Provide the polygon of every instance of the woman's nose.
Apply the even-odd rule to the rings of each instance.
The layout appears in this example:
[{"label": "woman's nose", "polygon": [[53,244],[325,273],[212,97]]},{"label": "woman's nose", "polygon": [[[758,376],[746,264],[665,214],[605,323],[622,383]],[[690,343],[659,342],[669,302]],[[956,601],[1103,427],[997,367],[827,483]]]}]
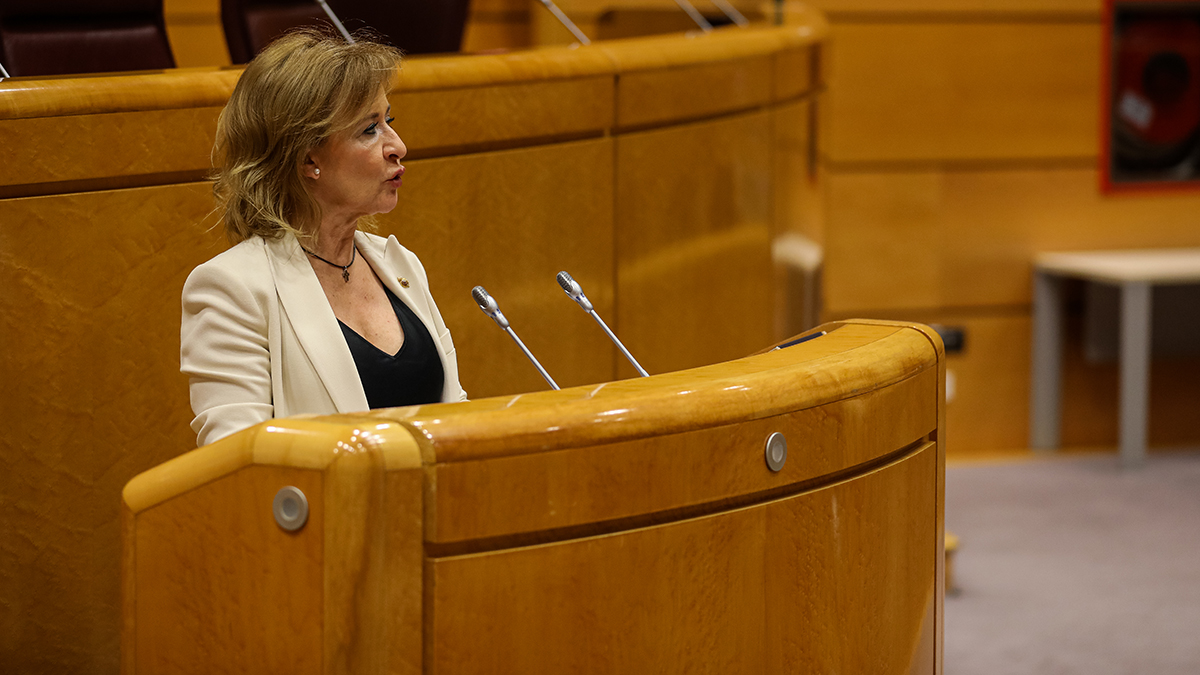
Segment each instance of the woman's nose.
[{"label": "woman's nose", "polygon": [[394,130],[390,134],[391,138],[386,147],[386,152],[389,159],[394,158],[398,160],[404,158],[407,153],[407,148],[403,141]]}]

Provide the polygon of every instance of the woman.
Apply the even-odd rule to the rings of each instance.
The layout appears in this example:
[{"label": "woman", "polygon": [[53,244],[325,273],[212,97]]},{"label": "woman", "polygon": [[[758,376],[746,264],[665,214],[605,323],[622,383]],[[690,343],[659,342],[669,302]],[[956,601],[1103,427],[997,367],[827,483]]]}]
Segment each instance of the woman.
[{"label": "woman", "polygon": [[232,248],[193,270],[184,287],[180,369],[188,375],[199,446],[268,419],[303,413],[332,414],[403,405],[463,400],[452,339],[429,291],[425,272],[418,259],[392,237],[385,239],[360,230],[373,214],[389,212],[396,206],[406,148],[392,127],[387,93],[401,56],[394,48],[363,41],[352,44],[311,30],[283,36],[248,64],[218,122],[214,155],[217,173],[214,191]]}]

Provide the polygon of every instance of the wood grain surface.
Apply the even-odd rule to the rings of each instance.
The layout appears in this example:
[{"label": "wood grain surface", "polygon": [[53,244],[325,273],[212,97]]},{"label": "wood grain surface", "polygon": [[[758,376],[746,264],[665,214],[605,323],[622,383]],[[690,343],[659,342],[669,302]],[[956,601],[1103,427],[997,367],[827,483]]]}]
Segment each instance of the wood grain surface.
[{"label": "wood grain surface", "polygon": [[[881,171],[831,171],[828,180],[826,307],[832,314],[844,316],[902,308],[1027,305],[1031,297],[1032,260],[1036,253],[1059,250],[1200,246],[1200,230],[1195,224],[1196,196],[1158,193],[1129,198],[1111,198],[1097,193],[1098,176],[1093,166],[1059,168]],[[872,272],[876,269],[888,269],[887,276]]]},{"label": "wood grain surface", "polygon": [[[1033,257],[1047,251],[1198,245],[1194,215],[1200,203],[1194,191],[1152,192],[1117,197],[1101,194],[1100,120],[1103,92],[1102,3],[1094,0],[816,0],[813,4],[829,14],[831,38],[824,54],[830,94],[821,100],[819,126],[825,194],[825,318],[871,315],[967,326],[968,353],[949,357],[957,366],[958,398],[948,406],[951,454],[963,455],[1026,447],[1030,273]],[[1115,373],[1103,365],[1084,363],[1076,343],[1067,359],[1064,405],[1072,411],[1064,437],[1068,445],[1115,447]],[[1151,443],[1194,445],[1200,437],[1182,410],[1197,407],[1196,389],[1185,382],[1199,364],[1193,357],[1155,364]]]},{"label": "wood grain surface", "polygon": [[[273,672],[322,673],[324,622],[314,619],[327,612],[323,602],[324,513],[322,477],[317,471],[279,467],[252,467],[137,515],[135,529],[135,586],[125,591],[133,597],[136,625],[131,652],[126,651],[126,673],[192,673],[199,663],[246,672],[258,667]],[[309,522],[298,535],[286,533],[275,524],[270,507],[277,489],[291,485],[303,491],[309,501]]]},{"label": "wood grain surface", "polygon": [[[319,673],[420,672],[421,650],[419,595],[420,546],[421,474],[419,451],[408,434],[374,425],[301,422],[286,426],[265,425],[182,456],[137,477],[125,488],[125,542],[123,672],[195,672],[196,668],[226,672],[294,671]],[[285,486],[298,487],[308,500],[308,522],[295,533],[278,527],[271,510],[276,491]]]},{"label": "wood grain surface", "polygon": [[[5,478],[0,493],[0,554],[21,583],[0,588],[0,625],[16,642],[0,644],[0,661],[23,672],[116,672],[118,665],[120,603],[120,489],[130,478],[192,446],[186,379],[178,373],[179,292],[189,270],[227,247],[215,220],[206,176],[216,114],[235,84],[241,69],[187,68],[157,73],[0,82],[0,144],[10,153],[0,175],[0,282],[11,291],[0,298],[0,368],[7,386],[0,398],[9,426],[0,446]],[[554,373],[567,385],[608,382],[618,375],[615,353],[591,320],[562,295],[552,276],[565,268],[579,279],[604,316],[620,332],[644,322],[646,334],[664,335],[659,316],[622,314],[617,278],[617,231],[652,223],[619,224],[617,180],[641,170],[618,164],[617,53],[642,76],[661,70],[688,75],[729,62],[767,67],[754,80],[768,94],[750,113],[702,112],[717,115],[697,125],[685,105],[686,120],[659,119],[655,132],[683,131],[659,162],[670,165],[670,184],[659,186],[664,201],[679,203],[704,190],[736,190],[738,205],[714,191],[712,199],[730,206],[714,226],[727,230],[716,242],[746,260],[767,260],[772,203],[788,183],[774,181],[770,130],[774,107],[808,99],[808,72],[789,73],[824,36],[818,25],[713,38],[667,37],[591,49],[547,49],[521,53],[409,59],[391,99],[412,154],[400,207],[380,224],[421,256],[459,349],[463,380],[473,396],[534,391],[545,385],[466,295],[475,283],[486,284]],[[762,317],[748,317],[745,330],[710,352],[698,335],[670,334],[690,366],[743,356],[772,341],[769,298]],[[748,129],[744,116],[763,126],[743,151],[737,131],[719,142],[722,166],[690,178],[688,164],[708,154],[680,140],[701,139],[705,123]],[[391,661],[420,670],[420,633],[388,637]],[[391,598],[408,598],[423,587],[422,576],[387,574]],[[671,245],[687,254],[715,255],[720,249],[687,242],[680,230]],[[746,278],[745,296],[771,293],[756,270]],[[411,520],[386,526],[410,534],[425,519],[418,508]],[[378,657],[352,650],[338,661],[353,666]],[[366,580],[377,576],[372,561],[350,561]],[[664,80],[663,95],[679,89]]]},{"label": "wood grain surface", "polygon": [[482,284],[494,297],[514,329],[562,387],[604,382],[616,377],[616,350],[588,315],[564,294],[555,277],[565,269],[581,284],[600,316],[613,319],[616,296],[612,278],[613,244],[613,140],[597,139],[578,142],[408,162],[399,208],[380,219],[381,233],[392,233],[421,257],[444,318],[454,333],[462,384],[472,398],[542,390],[548,386],[511,340],[472,300],[471,288]]},{"label": "wood grain surface", "polygon": [[[771,162],[770,116],[756,112],[691,125],[624,135],[617,139],[617,165],[625,168],[616,178],[616,292],[619,299],[615,325],[629,349],[649,372],[662,373],[748,354],[772,341],[772,270],[770,252],[772,194],[767,172]],[[687,347],[677,336],[696,336]],[[619,372],[629,375],[635,372],[626,363]]]},{"label": "wood grain surface", "polygon": [[909,672],[912,664],[938,662],[920,631],[940,608],[936,585],[937,533],[928,525],[936,504],[937,450],[927,445],[922,452],[865,477],[754,507],[642,529],[539,546],[433,559],[427,567],[434,611],[427,629],[433,634],[429,665],[432,672],[527,672],[541,668],[561,672],[765,672]]},{"label": "wood grain surface", "polygon": [[865,14],[867,19],[877,18],[881,15],[895,17],[929,14],[985,21],[998,15],[1001,19],[1014,14],[1054,18],[1061,15],[1080,16],[1099,19],[1102,4],[1101,0],[971,0],[967,2],[960,0],[803,0],[805,4],[825,12],[838,21],[852,19]]},{"label": "wood grain surface", "polygon": [[892,673],[922,672],[912,667],[928,658],[921,653],[922,625],[941,609],[936,579],[939,533],[929,526],[931,511],[937,511],[938,450],[930,444],[907,459],[858,479],[765,506],[765,575],[771,596],[793,598],[797,601],[775,603],[766,617],[768,671]]},{"label": "wood grain surface", "polygon": [[[941,342],[925,327],[883,322],[849,322],[826,326],[829,335],[797,346],[706,368],[649,378],[582,397],[579,390],[552,391],[513,407],[508,398],[265,423],[165,463],[137,477],[125,490],[125,672],[253,672],[265,668],[327,673],[374,672],[720,672],[940,672],[943,471]],[[437,456],[440,437],[491,439],[556,412],[567,447],[529,448],[512,442],[504,455],[463,462]],[[446,546],[447,523],[421,515],[430,506],[459,514],[499,512],[503,531],[469,533],[476,547]],[[274,524],[269,501],[281,485],[303,488],[311,507],[308,524],[290,535]],[[768,426],[789,435],[789,460],[778,474],[766,468],[760,442]],[[587,411],[605,408],[617,434],[639,427],[651,430],[631,453],[610,442],[613,430],[589,422]],[[539,542],[526,537],[559,508],[573,511],[580,528],[547,530]],[[489,463],[495,471],[462,483],[442,480],[441,469]],[[809,368],[830,374],[797,387],[792,379]],[[786,417],[746,419],[747,410],[774,410]],[[539,490],[544,485],[567,488],[557,496]],[[696,509],[671,509],[681,496]]]},{"label": "wood grain surface", "polygon": [[[854,400],[832,403],[798,413],[608,445],[603,455],[569,448],[551,456],[525,455],[470,462],[439,463],[432,476],[437,488],[427,513],[429,541],[445,543],[572,528],[653,513],[686,509],[827,476],[879,458],[918,441],[930,432],[929,422],[935,415],[933,397],[906,407],[892,401],[919,399],[913,391],[933,388],[937,370],[931,369],[905,382]],[[778,474],[763,472],[763,452],[768,436],[778,431],[790,440],[788,465]],[[895,411],[884,424],[873,424],[865,417],[880,407]],[[472,493],[493,506],[482,511],[462,496]]]},{"label": "wood grain surface", "polygon": [[923,22],[915,21],[837,25],[828,52],[829,97],[825,115],[824,151],[830,162],[912,162],[1096,157],[1098,150],[1100,24],[1096,22],[1066,23],[987,23]]}]

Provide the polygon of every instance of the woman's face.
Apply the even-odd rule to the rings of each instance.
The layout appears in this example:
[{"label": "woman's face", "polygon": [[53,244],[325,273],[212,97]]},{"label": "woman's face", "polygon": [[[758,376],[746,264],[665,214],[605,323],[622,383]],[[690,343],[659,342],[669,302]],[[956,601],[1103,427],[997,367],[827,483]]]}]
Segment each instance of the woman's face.
[{"label": "woman's face", "polygon": [[310,152],[304,170],[312,195],[322,208],[323,224],[338,224],[374,214],[390,212],[397,205],[397,194],[404,168],[399,162],[406,154],[405,144],[391,127],[390,106],[382,90],[350,130],[331,136],[318,148]]}]

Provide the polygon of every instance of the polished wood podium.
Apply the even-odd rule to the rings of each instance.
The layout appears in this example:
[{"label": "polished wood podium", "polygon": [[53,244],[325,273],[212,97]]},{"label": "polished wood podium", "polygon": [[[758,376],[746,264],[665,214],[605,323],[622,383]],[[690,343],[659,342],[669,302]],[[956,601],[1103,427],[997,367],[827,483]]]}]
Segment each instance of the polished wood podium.
[{"label": "polished wood podium", "polygon": [[[132,479],[124,489],[122,672],[425,673],[668,673],[672,672],[941,673],[944,353],[938,336],[922,325],[850,320],[821,327],[827,334],[789,347],[701,368],[568,389],[349,415],[276,419],[176,458]],[[302,491],[308,512],[300,530],[284,530],[272,508],[281,488]],[[775,433],[786,439],[786,454],[767,442]],[[298,523],[301,513],[292,507],[280,522]]]}]

